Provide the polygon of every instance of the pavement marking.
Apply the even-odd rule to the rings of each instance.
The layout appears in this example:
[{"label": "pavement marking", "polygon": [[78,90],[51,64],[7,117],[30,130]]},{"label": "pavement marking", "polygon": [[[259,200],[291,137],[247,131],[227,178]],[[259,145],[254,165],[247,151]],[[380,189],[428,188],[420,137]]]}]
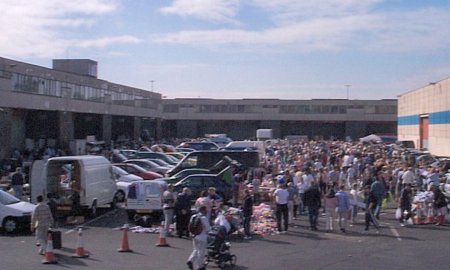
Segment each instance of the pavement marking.
[{"label": "pavement marking", "polygon": [[398,241],[402,241],[402,239],[396,228],[391,224],[389,223],[385,223],[382,225],[388,226],[393,235],[397,238]]},{"label": "pavement marking", "polygon": [[114,210],[106,212],[106,213],[95,218],[77,226],[76,227],[65,232],[65,234],[69,234],[73,232],[78,231],[79,226],[80,227],[83,227],[88,225],[106,216],[116,212],[117,210],[118,209],[114,209]]}]

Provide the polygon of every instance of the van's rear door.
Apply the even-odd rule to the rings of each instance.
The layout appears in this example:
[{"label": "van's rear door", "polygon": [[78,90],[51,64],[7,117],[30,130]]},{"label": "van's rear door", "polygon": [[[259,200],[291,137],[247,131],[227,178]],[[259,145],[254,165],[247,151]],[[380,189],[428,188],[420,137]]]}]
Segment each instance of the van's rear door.
[{"label": "van's rear door", "polygon": [[31,196],[30,200],[31,202],[37,204],[36,199],[38,195],[42,195],[45,199],[47,193],[46,188],[47,190],[46,171],[45,162],[42,160],[35,160],[32,165],[31,167],[30,174],[30,185],[31,193],[30,191]]}]

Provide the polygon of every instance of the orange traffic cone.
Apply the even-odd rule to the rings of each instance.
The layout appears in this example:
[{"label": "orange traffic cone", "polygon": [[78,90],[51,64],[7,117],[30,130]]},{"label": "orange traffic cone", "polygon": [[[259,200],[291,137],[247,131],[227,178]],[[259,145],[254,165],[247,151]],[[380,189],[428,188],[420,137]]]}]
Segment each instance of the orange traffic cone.
[{"label": "orange traffic cone", "polygon": [[79,228],[78,233],[77,246],[75,252],[72,256],[74,258],[85,258],[89,257],[89,253],[84,250],[82,238],[82,228]]},{"label": "orange traffic cone", "polygon": [[429,215],[427,217],[427,224],[433,224],[434,222],[434,217]]},{"label": "orange traffic cone", "polygon": [[158,242],[156,245],[158,247],[168,247],[171,246],[167,243],[166,238],[166,232],[163,226],[161,226],[160,229],[159,241]]},{"label": "orange traffic cone", "polygon": [[56,264],[57,262],[54,255],[53,250],[53,244],[52,235],[49,231],[48,236],[47,244],[46,248],[44,260],[40,261],[44,264]]},{"label": "orange traffic cone", "polygon": [[420,216],[421,215],[416,214],[414,217],[413,221],[415,225],[419,225],[422,224],[422,220]]},{"label": "orange traffic cone", "polygon": [[440,215],[436,217],[436,219],[437,221],[435,225],[444,225],[445,221],[445,217],[444,215]]},{"label": "orange traffic cone", "polygon": [[132,252],[134,251],[129,248],[128,236],[128,232],[129,228],[128,224],[125,224],[123,228],[122,227],[123,232],[123,236],[122,241],[121,248],[118,249],[118,252]]}]

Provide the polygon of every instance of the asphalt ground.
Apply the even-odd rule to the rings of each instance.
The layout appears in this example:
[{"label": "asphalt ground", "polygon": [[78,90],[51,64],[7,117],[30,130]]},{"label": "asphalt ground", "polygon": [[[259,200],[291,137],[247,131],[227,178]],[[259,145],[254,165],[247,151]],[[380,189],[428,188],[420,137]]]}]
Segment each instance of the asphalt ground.
[{"label": "asphalt ground", "polygon": [[[349,269],[450,269],[450,241],[450,225],[441,226],[429,225],[412,225],[405,227],[400,227],[394,216],[395,209],[387,209],[381,216],[380,221],[383,227],[378,234],[372,227],[368,234],[364,234],[363,215],[361,211],[358,217],[359,223],[349,227],[347,233],[324,233],[325,220],[322,215],[319,220],[319,231],[313,232],[308,229],[307,216],[301,216],[299,220],[294,220],[287,233],[279,235],[255,236],[252,240],[246,241],[235,235],[231,236],[231,253],[237,255],[237,263],[235,267],[226,266],[227,269]],[[98,270],[127,269],[187,269],[185,262],[192,250],[192,240],[173,237],[165,238],[171,247],[156,247],[159,240],[159,233],[128,233],[129,243],[132,253],[120,253],[116,250],[121,247],[123,234],[118,228],[128,222],[125,212],[120,209],[106,212],[95,220],[88,220],[84,225],[83,237],[84,247],[90,254],[89,258],[82,259],[70,257],[75,253],[77,238],[77,226],[61,226],[63,248],[54,250],[58,263],[54,265],[45,265],[41,263],[43,257],[38,255],[34,236],[26,233],[11,235],[0,233],[0,270],[33,269],[94,269]],[[207,269],[219,269],[215,264],[211,263]]]}]

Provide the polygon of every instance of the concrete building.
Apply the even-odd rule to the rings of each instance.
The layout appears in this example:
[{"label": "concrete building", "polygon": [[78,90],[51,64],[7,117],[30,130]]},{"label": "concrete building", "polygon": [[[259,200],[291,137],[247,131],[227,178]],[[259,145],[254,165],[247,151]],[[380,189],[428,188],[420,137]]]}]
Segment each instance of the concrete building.
[{"label": "concrete building", "polygon": [[333,138],[343,139],[350,137],[354,139],[374,133],[383,134],[396,134],[396,120],[397,100],[354,100],[332,99],[294,100],[264,99],[229,99],[225,100],[211,99],[162,99],[162,109],[164,134],[169,137],[201,137],[208,133],[225,133],[233,139],[243,139],[256,138],[256,129],[267,128],[273,129],[274,138],[282,138],[288,135],[306,135],[310,138],[322,138],[326,139]]},{"label": "concrete building", "polygon": [[202,137],[207,133],[225,133],[234,139],[247,139],[256,137],[256,129],[269,128],[274,129],[274,137],[283,137],[289,135],[306,135],[311,138],[333,138],[344,139],[348,137],[356,138],[373,133],[395,134],[397,126],[397,100],[345,100],[341,99],[311,100],[247,99],[163,99],[161,94],[114,83],[97,78],[97,62],[87,59],[61,59],[53,60],[53,68],[48,68],[0,57],[0,158],[10,157],[14,149],[24,150],[24,147],[54,145],[61,148],[74,150],[76,141],[94,135],[97,140],[102,140],[109,144],[111,141],[147,139]]},{"label": "concrete building", "polygon": [[151,131],[147,136],[160,137],[160,112],[161,94],[105,81],[97,78],[97,62],[88,59],[62,60],[55,60],[53,69],[29,64],[0,57],[0,158],[9,157],[13,149],[23,150],[26,142],[43,146],[50,143],[65,149],[74,148],[73,141],[94,135],[97,140],[103,140],[107,142],[128,138],[138,138],[143,131]]},{"label": "concrete building", "polygon": [[440,81],[403,94],[398,97],[398,136],[399,140],[410,140],[414,141],[416,148],[427,148],[432,154],[444,156],[450,156],[450,77]]}]

